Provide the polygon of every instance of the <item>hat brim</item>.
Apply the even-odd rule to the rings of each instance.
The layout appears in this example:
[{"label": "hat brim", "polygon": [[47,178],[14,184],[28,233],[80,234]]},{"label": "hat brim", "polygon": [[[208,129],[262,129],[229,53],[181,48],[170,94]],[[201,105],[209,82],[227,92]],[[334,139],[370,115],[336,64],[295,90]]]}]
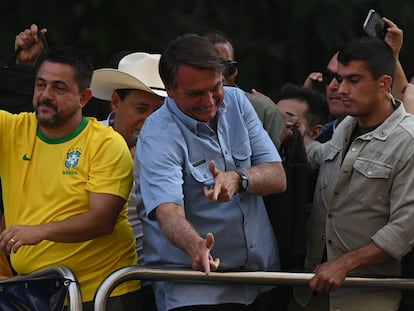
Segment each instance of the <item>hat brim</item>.
[{"label": "hat brim", "polygon": [[146,85],[141,81],[133,76],[127,73],[120,71],[116,69],[107,68],[105,69],[98,69],[94,71],[91,83],[92,95],[97,98],[110,101],[112,97],[114,90],[119,89],[136,89],[144,91],[155,94],[162,97],[167,97],[166,90],[152,89]]}]

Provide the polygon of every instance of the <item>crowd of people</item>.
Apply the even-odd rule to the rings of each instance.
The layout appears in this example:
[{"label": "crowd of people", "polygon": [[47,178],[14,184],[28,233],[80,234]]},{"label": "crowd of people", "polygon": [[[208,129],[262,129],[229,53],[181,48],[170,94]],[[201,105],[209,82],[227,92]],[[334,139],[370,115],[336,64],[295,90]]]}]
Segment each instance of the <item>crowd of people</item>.
[{"label": "crowd of people", "polygon": [[[241,90],[236,83],[238,68],[233,45],[228,37],[219,31],[202,34],[184,34],[172,40],[160,54],[132,51],[117,51],[107,68],[94,69],[89,56],[81,49],[72,47],[46,48],[38,36],[48,32],[34,24],[16,36],[17,63],[36,67],[33,100],[34,111],[15,114],[0,109],[0,173],[3,203],[0,272],[3,277],[32,273],[42,268],[59,264],[72,269],[80,284],[84,311],[93,310],[95,290],[111,273],[125,266],[144,265],[166,269],[193,269],[204,273],[238,271],[266,271],[314,272],[309,285],[297,287],[186,281],[125,281],[114,290],[107,302],[108,311],[145,310],[224,310],[266,311],[272,310],[410,310],[410,300],[398,289],[347,288],[342,286],[347,276],[374,277],[405,277],[414,263],[406,259],[414,245],[414,116],[414,78],[408,82],[398,57],[403,43],[403,31],[389,19],[383,18],[388,27],[384,39],[366,36],[352,40],[331,57],[325,70],[310,73],[302,85],[286,83],[275,101],[260,92]],[[101,121],[83,112],[93,97],[108,103],[110,114]],[[315,89],[316,84],[324,84],[326,92],[321,93]]]}]

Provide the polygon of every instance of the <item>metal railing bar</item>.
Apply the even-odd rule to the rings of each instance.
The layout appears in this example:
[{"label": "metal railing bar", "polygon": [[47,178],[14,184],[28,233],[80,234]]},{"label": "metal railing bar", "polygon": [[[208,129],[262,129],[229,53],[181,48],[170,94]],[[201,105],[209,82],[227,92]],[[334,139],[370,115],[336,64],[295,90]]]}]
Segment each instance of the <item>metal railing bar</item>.
[{"label": "metal railing bar", "polygon": [[0,280],[0,283],[6,283],[12,281],[27,281],[49,277],[56,277],[68,279],[72,281],[68,287],[69,306],[69,310],[74,311],[82,311],[82,298],[79,284],[75,275],[69,267],[58,265],[40,269],[29,274],[16,276],[9,278]]},{"label": "metal railing bar", "polygon": [[[188,270],[157,269],[140,266],[129,266],[118,270],[109,275],[101,284],[96,292],[94,302],[95,310],[105,311],[105,304],[111,293],[117,286],[123,282],[130,280],[158,280],[181,281],[210,282],[264,285],[306,286],[314,275],[313,273],[264,272],[213,272],[207,275],[200,271]],[[342,285],[345,287],[357,287],[386,288],[410,290],[414,290],[414,279],[394,278],[377,278],[347,277]]]}]

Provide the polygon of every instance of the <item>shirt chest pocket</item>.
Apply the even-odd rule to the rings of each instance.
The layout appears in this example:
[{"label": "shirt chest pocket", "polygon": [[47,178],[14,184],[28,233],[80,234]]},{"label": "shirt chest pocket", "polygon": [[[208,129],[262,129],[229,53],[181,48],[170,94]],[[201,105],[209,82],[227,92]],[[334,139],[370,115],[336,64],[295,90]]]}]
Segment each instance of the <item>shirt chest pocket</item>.
[{"label": "shirt chest pocket", "polygon": [[389,179],[392,170],[392,166],[388,164],[374,161],[370,160],[371,159],[358,158],[355,162],[353,168],[365,177],[367,178],[376,179]]},{"label": "shirt chest pocket", "polygon": [[353,166],[354,170],[351,181],[349,183],[350,190],[349,195],[354,200],[361,202],[367,206],[371,206],[371,208],[377,204],[381,205],[381,203],[386,199],[389,194],[390,188],[390,178],[392,171],[392,166],[388,164],[363,158],[357,158]]},{"label": "shirt chest pocket", "polygon": [[240,143],[236,146],[233,146],[232,151],[233,165],[234,163],[235,170],[244,169],[250,168],[252,166],[251,159],[252,153],[250,145],[248,142],[244,141],[244,142]]},{"label": "shirt chest pocket", "polygon": [[198,182],[204,185],[205,186],[211,186],[214,184],[214,180],[212,174],[209,169],[209,164],[207,161],[203,161],[203,163],[199,164],[198,162],[194,167],[194,163],[190,170],[191,172],[192,177]]},{"label": "shirt chest pocket", "polygon": [[[249,142],[238,140],[236,145],[226,148],[222,147],[221,154],[217,154],[215,158],[207,159],[200,160],[191,162],[190,169],[191,174],[194,179],[198,182],[203,184],[206,186],[210,186],[214,184],[214,180],[212,174],[209,169],[209,161],[214,160],[217,168],[223,171],[232,171],[250,168],[251,166],[251,156],[252,154]],[[202,156],[197,156],[200,158]]]}]

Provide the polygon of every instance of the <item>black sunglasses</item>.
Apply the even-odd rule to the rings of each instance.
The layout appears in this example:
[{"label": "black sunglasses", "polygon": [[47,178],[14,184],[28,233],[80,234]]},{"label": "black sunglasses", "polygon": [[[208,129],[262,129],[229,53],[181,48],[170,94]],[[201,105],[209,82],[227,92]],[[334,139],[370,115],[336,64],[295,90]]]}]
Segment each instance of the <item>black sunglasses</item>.
[{"label": "black sunglasses", "polygon": [[224,67],[225,65],[224,71],[223,73],[224,77],[228,77],[234,74],[238,69],[238,62],[236,61],[224,60]]},{"label": "black sunglasses", "polygon": [[331,71],[327,69],[327,70],[322,73],[322,76],[324,84],[329,85],[335,77],[338,83],[340,83],[344,80],[343,79],[338,73],[334,72]]}]

